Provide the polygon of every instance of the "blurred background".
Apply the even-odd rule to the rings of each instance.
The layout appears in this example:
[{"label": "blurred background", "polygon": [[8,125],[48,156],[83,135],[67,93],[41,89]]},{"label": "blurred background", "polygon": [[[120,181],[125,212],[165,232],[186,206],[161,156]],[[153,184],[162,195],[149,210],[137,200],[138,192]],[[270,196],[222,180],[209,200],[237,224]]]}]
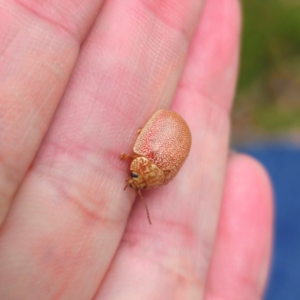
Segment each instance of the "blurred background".
[{"label": "blurred background", "polygon": [[238,87],[233,114],[233,134],[232,139],[233,147],[241,152],[245,152],[257,158],[266,168],[271,176],[275,193],[275,229],[274,251],[270,279],[264,300],[300,300],[300,294],[300,0],[241,0],[244,17],[240,73]]}]

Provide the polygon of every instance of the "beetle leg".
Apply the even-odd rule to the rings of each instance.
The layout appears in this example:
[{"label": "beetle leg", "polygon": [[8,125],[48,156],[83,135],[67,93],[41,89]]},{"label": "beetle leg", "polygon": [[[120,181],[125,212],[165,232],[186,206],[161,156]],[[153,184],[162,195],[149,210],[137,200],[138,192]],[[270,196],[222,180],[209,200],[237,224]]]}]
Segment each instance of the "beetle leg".
[{"label": "beetle leg", "polygon": [[167,170],[164,170],[163,172],[166,177],[171,171],[171,169]]},{"label": "beetle leg", "polygon": [[120,158],[122,160],[127,160],[132,159],[134,158],[130,155],[123,153],[121,153]]},{"label": "beetle leg", "polygon": [[140,156],[136,154],[132,155],[129,155],[125,153],[121,153],[120,155],[120,159],[123,160],[132,160],[138,157]]}]

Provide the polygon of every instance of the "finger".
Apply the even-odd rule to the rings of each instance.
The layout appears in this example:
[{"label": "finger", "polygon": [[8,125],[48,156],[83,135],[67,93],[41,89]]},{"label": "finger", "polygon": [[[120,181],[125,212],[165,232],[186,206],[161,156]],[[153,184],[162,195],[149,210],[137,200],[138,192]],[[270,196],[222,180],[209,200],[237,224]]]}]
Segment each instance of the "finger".
[{"label": "finger", "polygon": [[255,160],[243,155],[235,155],[230,159],[227,171],[227,176],[217,237],[210,266],[205,299],[210,300],[222,299],[227,300],[262,299],[270,263],[272,236],[273,210],[272,196],[270,184],[268,177],[262,167]]},{"label": "finger", "polygon": [[[206,2],[203,14],[190,50],[186,66],[172,107],[184,116],[190,127],[192,134],[192,147],[188,158],[175,179],[166,186],[144,194],[151,215],[152,225],[148,226],[145,210],[140,200],[135,206],[121,244],[107,275],[98,292],[97,299],[168,299],[203,299],[207,272],[216,232],[227,157],[229,126],[228,115],[236,79],[240,18],[238,2],[230,0],[212,0]],[[220,59],[217,55],[222,48]]]},{"label": "finger", "polygon": [[[128,166],[119,160],[120,152],[128,152],[132,147],[132,142],[137,130],[149,115],[160,106],[167,106],[170,102],[185,59],[190,40],[200,13],[201,2],[197,0],[184,1],[158,0],[106,1],[98,20],[84,45],[74,74],[51,127],[39,153],[16,197],[14,204],[4,226],[0,248],[0,263],[5,265],[0,271],[0,276],[14,278],[13,284],[3,284],[3,295],[13,295],[16,284],[24,297],[32,299],[32,288],[35,292],[35,298],[41,298],[45,290],[51,289],[48,297],[57,298],[61,295],[71,299],[82,299],[91,297],[95,292],[109,265],[123,233],[135,194],[131,191],[124,192],[123,188]],[[16,261],[12,266],[3,263],[8,261]],[[19,249],[16,253],[10,251],[11,247]]]},{"label": "finger", "polygon": [[68,81],[76,60],[80,45],[96,16],[95,12],[99,10],[102,0],[97,1],[89,0],[81,4],[77,1],[73,0],[36,1],[30,0],[22,0],[14,1],[0,0],[0,7],[0,102],[0,139],[1,143],[0,152],[0,226],[3,221],[16,190],[31,162],[49,125],[51,119]]}]

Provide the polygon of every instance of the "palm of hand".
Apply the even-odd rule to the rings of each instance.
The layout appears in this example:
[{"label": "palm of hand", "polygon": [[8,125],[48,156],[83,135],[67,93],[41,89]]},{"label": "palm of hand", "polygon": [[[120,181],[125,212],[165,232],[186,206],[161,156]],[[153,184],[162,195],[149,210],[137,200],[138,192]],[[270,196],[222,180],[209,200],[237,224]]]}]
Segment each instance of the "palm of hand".
[{"label": "palm of hand", "polygon": [[[41,2],[22,0],[12,2],[2,0],[1,5],[3,14],[0,50],[3,58],[0,63],[1,92],[0,107],[0,126],[1,145],[0,154],[1,202],[0,271],[0,294],[3,299],[125,299],[257,299],[262,294],[270,255],[272,207],[269,182],[262,168],[250,158],[235,154],[228,159],[229,112],[234,92],[238,64],[239,10],[235,0],[208,0],[205,5],[199,0],[179,1],[88,1],[83,3],[72,0]],[[122,191],[129,165],[119,160],[120,152],[130,152],[137,130],[156,109],[170,107],[186,119],[192,131],[193,143],[190,155],[177,177],[169,184],[144,195],[152,215],[153,226],[149,226],[141,202],[133,205],[136,195],[133,190]]]}]

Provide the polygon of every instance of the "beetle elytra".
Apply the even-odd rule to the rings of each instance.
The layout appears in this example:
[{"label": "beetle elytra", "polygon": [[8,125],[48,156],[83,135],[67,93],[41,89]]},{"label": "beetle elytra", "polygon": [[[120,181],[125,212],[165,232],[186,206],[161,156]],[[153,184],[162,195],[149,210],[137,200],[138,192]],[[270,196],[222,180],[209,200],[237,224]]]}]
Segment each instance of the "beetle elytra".
[{"label": "beetle elytra", "polygon": [[164,110],[158,110],[148,121],[144,127],[138,131],[138,136],[133,148],[134,155],[129,155],[122,153],[120,159],[132,159],[130,167],[130,177],[127,178],[125,189],[129,186],[137,191],[143,201],[146,209],[149,222],[151,225],[151,221],[147,205],[141,193],[142,189],[152,189],[167,183],[175,177],[188,155],[191,147],[191,134],[188,126],[181,116],[172,111]]}]

